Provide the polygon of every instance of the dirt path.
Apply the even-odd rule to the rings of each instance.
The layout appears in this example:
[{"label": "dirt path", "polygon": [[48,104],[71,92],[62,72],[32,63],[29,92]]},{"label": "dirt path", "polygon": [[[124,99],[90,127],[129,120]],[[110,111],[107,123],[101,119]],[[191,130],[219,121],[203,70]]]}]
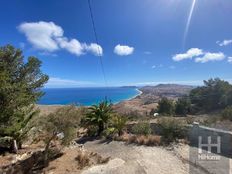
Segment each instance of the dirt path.
[{"label": "dirt path", "polygon": [[[114,141],[108,143],[106,142],[102,143],[102,142],[98,140],[96,141],[88,142],[84,144],[86,149],[92,151],[99,153],[105,157],[110,156],[112,160],[107,163],[108,164],[94,166],[87,169],[82,172],[84,174],[99,174],[97,173],[106,174],[110,173],[113,174],[152,174],[156,173],[161,174],[189,174],[189,165],[183,162],[171,152],[161,147],[150,147],[130,145],[126,145],[122,142],[118,142]],[[203,172],[196,170],[195,174]]]},{"label": "dirt path", "polygon": [[[130,145],[126,145],[125,143],[116,141],[107,142],[102,140],[96,140],[92,141],[87,141],[84,145],[84,150],[88,152],[96,152],[101,156],[106,158],[110,157],[109,163],[98,165],[94,165],[91,167],[87,167],[82,170],[77,169],[78,164],[75,159],[79,152],[79,148],[77,145],[75,148],[67,149],[63,156],[51,162],[48,169],[46,173],[53,174],[67,174],[65,173],[78,174],[80,173],[85,174],[155,174],[153,173],[162,174],[189,174],[189,165],[188,159],[189,155],[189,145],[183,145],[173,146],[172,150],[167,150],[167,148],[159,147],[153,147]],[[193,165],[191,165],[191,173],[198,174],[211,173],[215,173],[210,169],[213,167],[207,168],[203,168],[199,166],[197,168]],[[228,173],[228,169],[224,169],[221,165],[222,173]],[[232,170],[230,167],[230,171],[232,174]]]}]

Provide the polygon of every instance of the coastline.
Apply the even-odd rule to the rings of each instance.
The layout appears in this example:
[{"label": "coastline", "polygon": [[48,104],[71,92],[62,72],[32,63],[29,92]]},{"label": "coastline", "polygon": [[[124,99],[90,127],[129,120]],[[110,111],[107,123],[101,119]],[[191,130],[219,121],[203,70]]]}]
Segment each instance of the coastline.
[{"label": "coastline", "polygon": [[[117,107],[118,108],[119,106],[119,111],[121,107],[122,109],[124,105],[128,105],[128,103],[130,107],[137,107],[137,105],[136,103],[141,100],[137,98],[139,96],[143,94],[143,92],[137,88],[134,89],[137,91],[137,92],[138,93],[133,96],[129,98],[112,103],[114,108],[118,111]],[[36,104],[36,107],[41,111],[40,114],[44,114],[47,115],[51,113],[56,111],[58,109],[64,106],[67,106],[64,104]],[[90,105],[81,105],[79,106],[88,107],[92,105]],[[129,108],[128,110],[130,110]],[[78,108],[78,105],[77,106]]]},{"label": "coastline", "polygon": [[[135,88],[135,91],[137,91],[137,93],[131,97],[124,99],[123,99],[119,101],[112,102],[113,105],[119,104],[119,103],[132,100],[141,95],[143,92],[137,88]],[[47,106],[55,107],[59,107],[67,105],[69,105],[72,103],[68,104],[43,104],[37,103],[36,106],[46,107]],[[92,105],[90,105],[79,105],[81,106],[88,107]]]},{"label": "coastline", "polygon": [[113,105],[119,104],[126,101],[130,101],[141,95],[142,95],[143,92],[141,91],[137,88],[135,90],[139,92],[138,94],[134,95],[134,96],[124,100],[122,100],[118,102],[113,103]]}]

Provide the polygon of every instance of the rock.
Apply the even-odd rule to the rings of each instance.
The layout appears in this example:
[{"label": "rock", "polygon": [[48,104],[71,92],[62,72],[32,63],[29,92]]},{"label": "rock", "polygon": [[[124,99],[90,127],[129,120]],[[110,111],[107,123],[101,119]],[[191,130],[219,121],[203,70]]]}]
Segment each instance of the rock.
[{"label": "rock", "polygon": [[13,143],[13,141],[14,141],[12,137],[5,136],[7,137],[0,137],[0,148],[5,148],[10,149],[12,147]]}]

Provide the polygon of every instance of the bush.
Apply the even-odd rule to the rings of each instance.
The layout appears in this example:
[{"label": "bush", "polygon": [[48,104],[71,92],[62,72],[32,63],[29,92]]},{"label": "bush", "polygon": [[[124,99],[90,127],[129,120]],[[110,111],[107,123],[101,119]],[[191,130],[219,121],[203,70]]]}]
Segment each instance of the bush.
[{"label": "bush", "polygon": [[228,120],[232,121],[232,106],[229,106],[223,110],[221,114],[222,119],[227,120]]},{"label": "bush", "polygon": [[98,131],[98,127],[93,125],[89,125],[88,127],[87,125],[87,135],[91,137],[97,136]]},{"label": "bush", "polygon": [[38,117],[37,126],[40,130],[41,135],[43,140],[45,143],[44,162],[45,160],[46,166],[48,163],[48,153],[52,142],[53,142],[58,139],[59,140],[61,145],[67,145],[75,138],[76,134],[76,128],[79,126],[82,115],[82,111],[74,106],[65,106],[63,107],[58,109],[53,113],[44,116],[44,115],[39,118]]},{"label": "bush", "polygon": [[103,164],[108,162],[110,158],[108,157],[103,157],[98,154],[93,152],[89,152],[80,150],[77,151],[78,154],[76,158],[75,159],[77,162],[78,163],[77,168],[80,169],[84,169],[82,168],[93,166],[91,165]]},{"label": "bush", "polygon": [[157,109],[158,113],[166,115],[170,115],[174,114],[175,108],[174,103],[173,101],[166,98],[162,98],[158,103],[158,105]]},{"label": "bush", "polygon": [[121,141],[122,141],[126,142],[130,144],[132,143],[140,145],[153,146],[161,145],[161,136],[153,135],[147,135],[149,136],[141,135],[133,135],[125,134],[121,136],[116,138],[116,140]]},{"label": "bush", "polygon": [[134,134],[144,135],[148,135],[151,134],[151,130],[150,125],[148,122],[138,122],[138,123],[132,126],[131,132]]},{"label": "bush", "polygon": [[113,115],[110,120],[110,127],[114,129],[114,132],[118,134],[119,136],[122,135],[124,129],[126,125],[127,119],[128,118],[118,115]]},{"label": "bush", "polygon": [[169,143],[175,141],[180,138],[184,138],[185,136],[185,128],[184,124],[174,118],[161,118],[158,120],[158,124],[160,124],[162,131],[161,129],[161,134],[164,142]]},{"label": "bush", "polygon": [[177,102],[176,101],[175,110],[175,114],[180,115],[187,116],[185,115],[189,113],[191,108],[191,104],[190,100],[186,97],[182,97],[184,98],[179,98]]}]

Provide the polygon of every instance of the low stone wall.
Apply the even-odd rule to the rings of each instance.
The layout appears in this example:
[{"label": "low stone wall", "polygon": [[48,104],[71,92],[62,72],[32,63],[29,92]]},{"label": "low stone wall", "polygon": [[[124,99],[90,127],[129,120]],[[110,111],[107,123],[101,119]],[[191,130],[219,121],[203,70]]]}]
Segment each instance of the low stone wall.
[{"label": "low stone wall", "polygon": [[35,152],[27,158],[23,160],[18,161],[15,163],[5,166],[1,167],[0,170],[0,174],[19,174],[32,173],[32,170],[35,165],[41,160],[43,153],[43,151],[37,151]]},{"label": "low stone wall", "polygon": [[208,137],[211,137],[212,141],[211,144],[215,144],[219,143],[217,137],[220,137],[220,142],[221,154],[225,156],[232,157],[232,132],[218,129],[201,126],[197,123],[193,123],[195,124],[189,126],[189,136],[190,144],[194,146],[198,147],[199,143],[199,137],[202,137],[202,143],[206,144],[210,143],[208,141]]},{"label": "low stone wall", "polygon": [[[193,125],[188,125],[186,128],[186,132],[188,139],[189,137],[190,145],[193,146],[198,147],[199,143],[199,137],[202,137],[202,143],[207,144],[208,142],[208,137],[210,137],[212,138],[212,142],[210,143],[217,143],[217,137],[220,137],[221,143],[220,141],[221,151],[221,155],[232,157],[232,132],[219,129],[212,128],[204,126],[201,126],[197,123],[193,123]],[[150,127],[152,131],[152,134],[160,135],[162,130],[161,126],[157,123],[150,123]],[[139,123],[131,123],[127,125],[127,131],[130,133],[133,126]],[[214,152],[215,149],[214,148],[212,152]]]}]

